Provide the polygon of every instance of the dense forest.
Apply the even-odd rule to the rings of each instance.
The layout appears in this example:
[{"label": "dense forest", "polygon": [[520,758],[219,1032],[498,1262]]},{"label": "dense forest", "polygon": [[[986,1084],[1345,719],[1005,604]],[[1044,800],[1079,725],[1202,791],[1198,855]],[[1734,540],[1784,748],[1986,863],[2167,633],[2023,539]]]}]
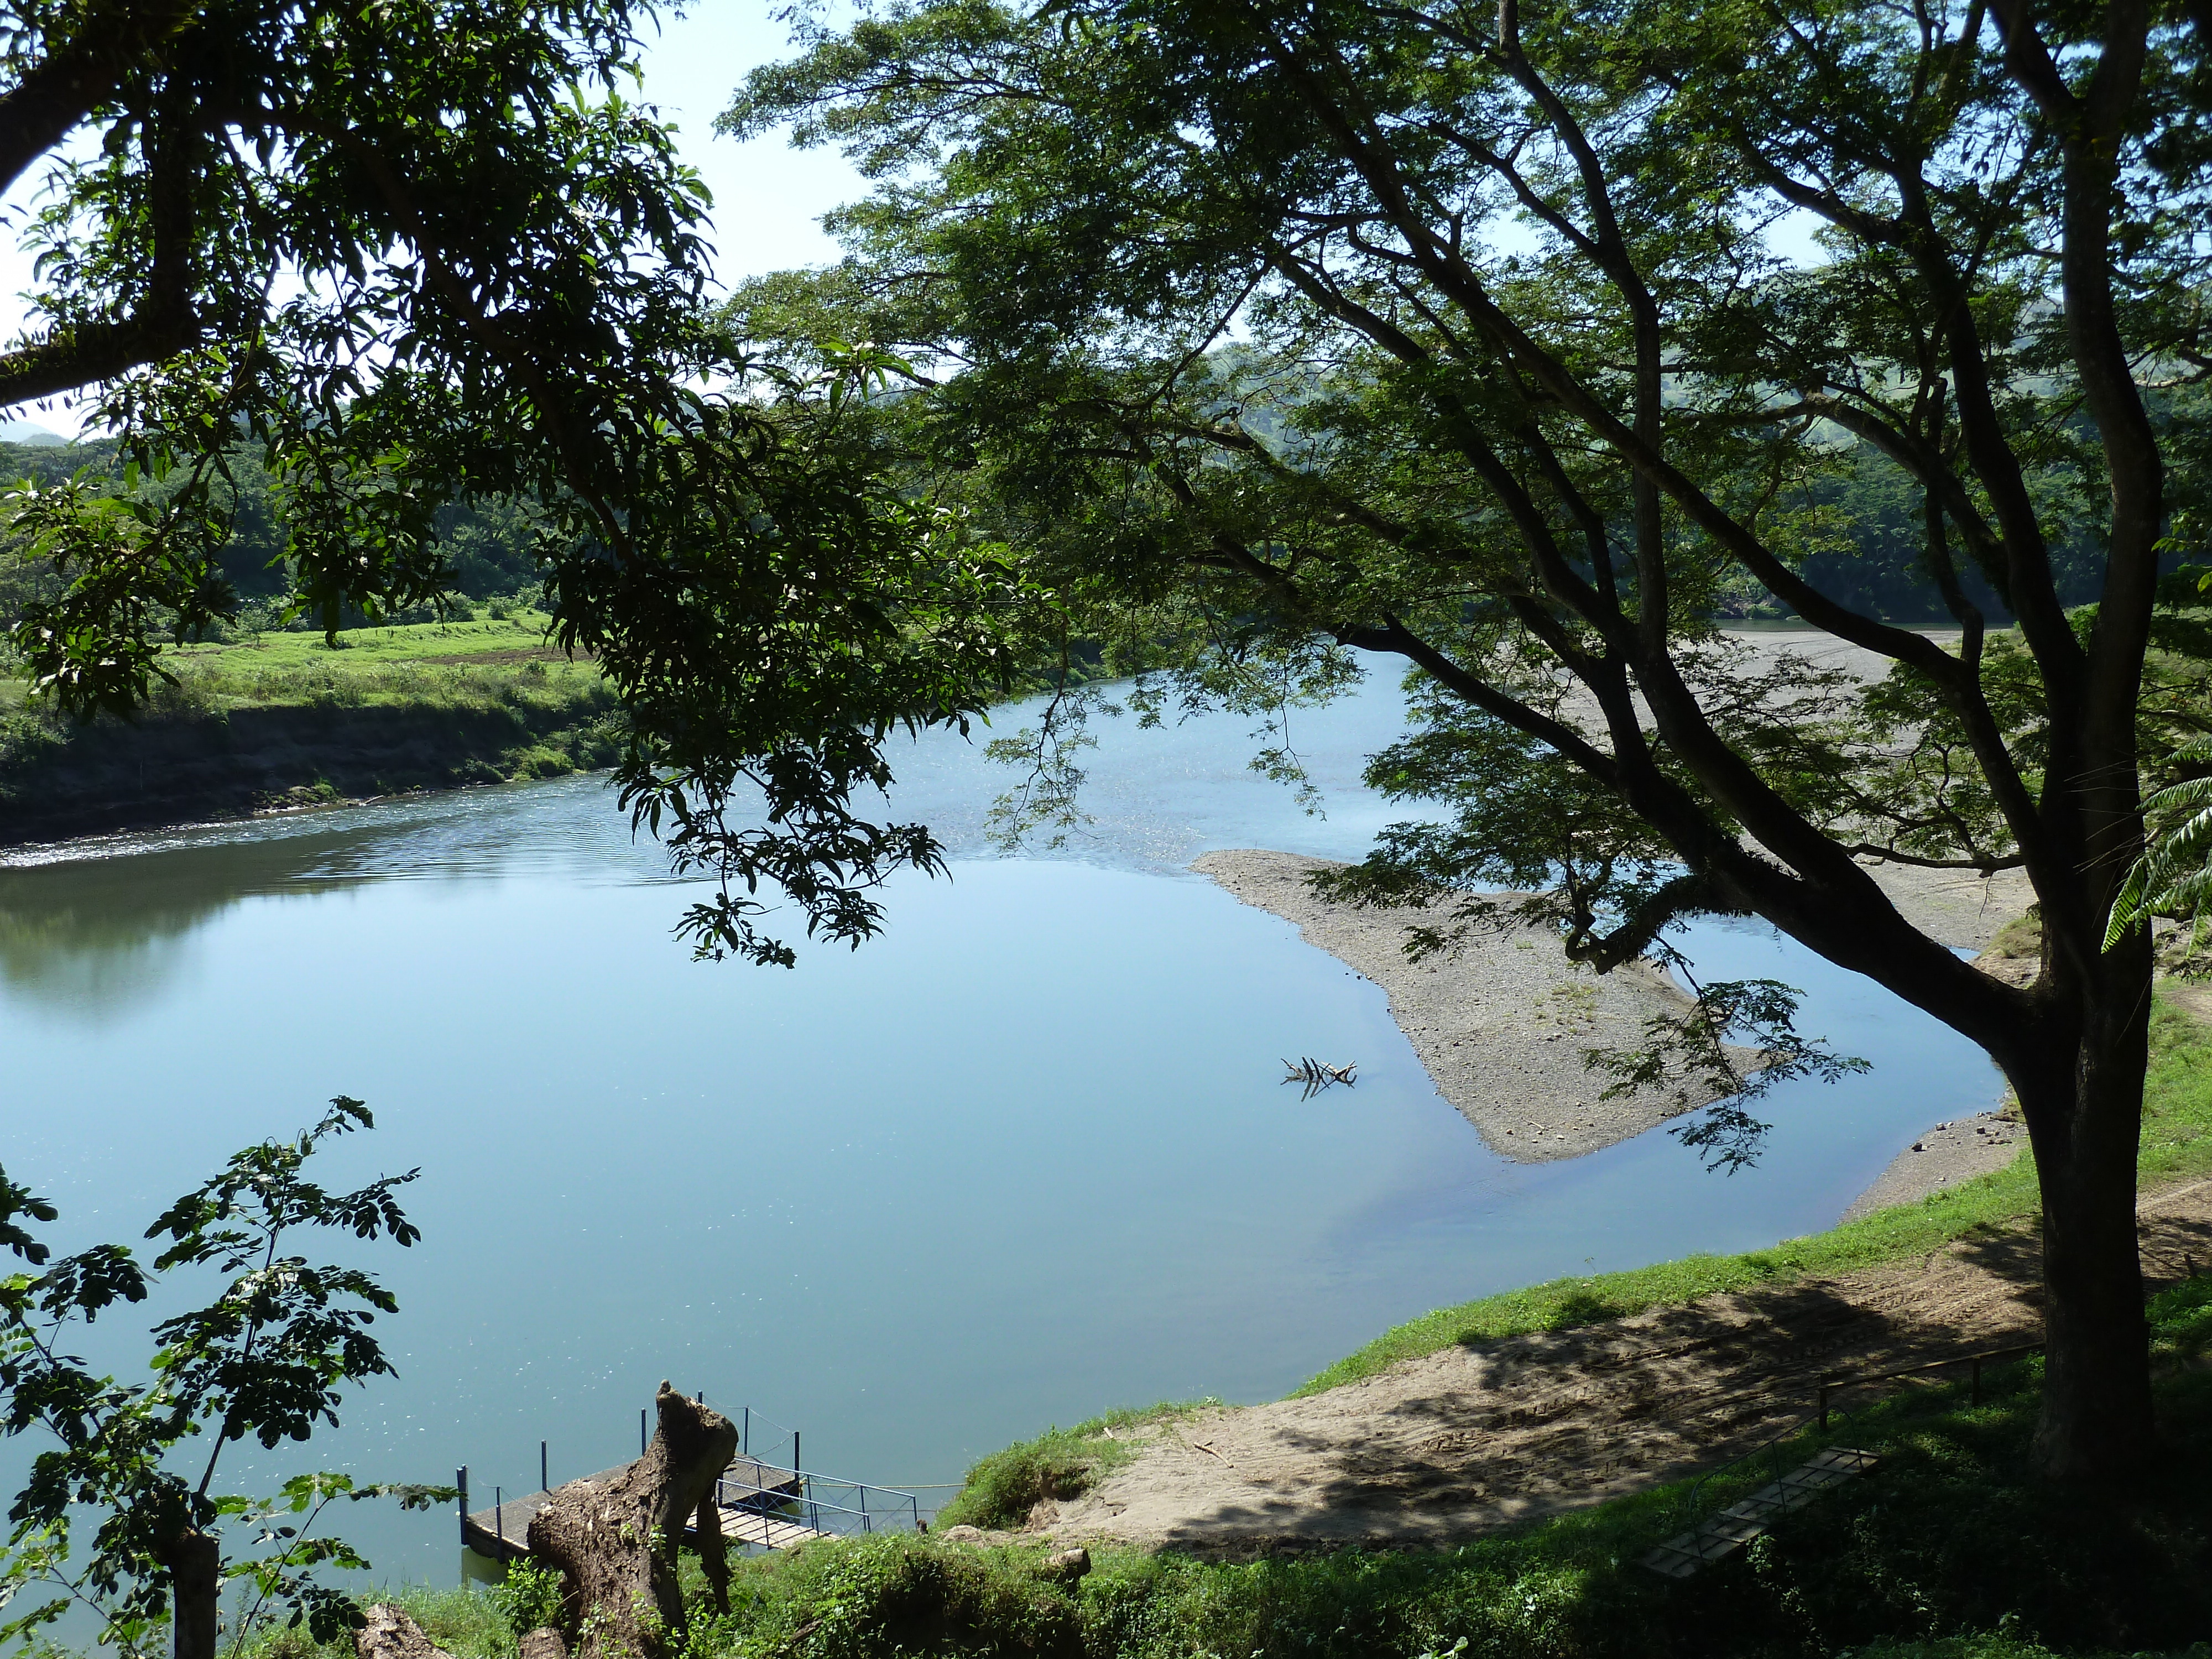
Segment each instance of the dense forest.
[{"label": "dense forest", "polygon": [[[250,627],[279,626],[294,583],[283,491],[254,449],[240,444],[228,455],[229,477],[217,485],[216,507],[229,519],[230,534],[218,561],[221,577],[234,595]],[[530,519],[523,505],[511,501],[481,501],[443,508],[437,525],[449,574],[448,592],[459,600],[480,602],[535,594],[539,579]],[[127,487],[116,442],[104,439],[65,445],[0,443],[0,485],[56,484],[82,471],[110,478],[118,493],[130,487],[153,494],[161,485],[135,481]],[[0,622],[15,618],[22,599],[54,581],[50,563],[12,554],[0,558]],[[417,607],[384,618],[393,621],[430,621],[432,607]],[[294,617],[289,625],[309,628],[309,620]],[[364,619],[349,612],[349,623]]]},{"label": "dense forest", "polygon": [[[1863,445],[1848,476],[1820,483],[1812,503],[1823,532],[1802,552],[1798,568],[1817,586],[1851,607],[1897,623],[1949,624],[1950,618],[1923,562],[1924,509],[1918,492],[1870,449]],[[220,507],[230,515],[231,536],[219,559],[221,574],[244,607],[248,625],[310,627],[308,619],[281,617],[292,586],[283,491],[252,450],[241,444],[229,456],[231,477],[218,491]],[[438,524],[449,578],[448,591],[457,600],[478,604],[534,594],[539,580],[530,513],[515,501],[478,501],[443,508]],[[2071,606],[2094,599],[2102,571],[2099,537],[2088,502],[2066,501],[2054,482],[2046,511],[2065,533],[2054,538],[2053,562],[2062,600]],[[118,491],[125,488],[115,443],[98,440],[70,445],[0,443],[0,485],[56,483],[87,468],[113,476]],[[1717,614],[1729,620],[1784,621],[1793,613],[1753,579],[1743,575],[1720,593]],[[0,622],[15,617],[21,596],[52,579],[43,561],[0,560]],[[2010,620],[2002,602],[1976,572],[1963,573],[1970,597],[1991,617]],[[415,607],[386,621],[432,620],[432,607]]]}]

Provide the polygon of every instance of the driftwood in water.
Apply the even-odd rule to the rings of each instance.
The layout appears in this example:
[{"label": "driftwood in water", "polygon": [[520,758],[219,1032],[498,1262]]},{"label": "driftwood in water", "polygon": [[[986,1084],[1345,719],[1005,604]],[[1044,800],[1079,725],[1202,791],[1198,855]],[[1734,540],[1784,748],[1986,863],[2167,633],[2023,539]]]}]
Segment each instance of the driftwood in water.
[{"label": "driftwood in water", "polygon": [[578,1659],[660,1659],[678,1645],[685,1625],[677,1575],[677,1546],[695,1514],[702,1522],[697,1542],[710,1583],[722,1603],[728,1575],[713,1491],[737,1449],[737,1428],[728,1419],[682,1395],[664,1381],[655,1398],[659,1425],[645,1455],[604,1484],[577,1482],[554,1492],[532,1516],[526,1535],[531,1553],[562,1571],[564,1602],[573,1627],[579,1631]]},{"label": "driftwood in water", "polygon": [[416,1621],[402,1609],[391,1604],[382,1602],[368,1608],[366,1623],[355,1632],[356,1659],[453,1659],[450,1653],[436,1646]]},{"label": "driftwood in water", "polygon": [[1296,1066],[1285,1060],[1286,1076],[1282,1081],[1286,1084],[1296,1082],[1303,1084],[1302,1099],[1310,1099],[1319,1091],[1338,1083],[1351,1087],[1354,1083],[1355,1063],[1340,1066],[1330,1066],[1310,1057],[1305,1057]]}]

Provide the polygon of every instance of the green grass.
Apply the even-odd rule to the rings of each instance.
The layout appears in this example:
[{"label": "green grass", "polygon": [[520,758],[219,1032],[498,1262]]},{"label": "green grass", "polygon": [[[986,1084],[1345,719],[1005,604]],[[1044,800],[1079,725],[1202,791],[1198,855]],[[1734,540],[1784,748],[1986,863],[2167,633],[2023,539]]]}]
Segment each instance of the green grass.
[{"label": "green grass", "polygon": [[[2024,1147],[2011,1166],[1914,1204],[1892,1208],[1828,1231],[1737,1255],[1694,1255],[1626,1272],[1563,1279],[1442,1309],[1394,1328],[1306,1382],[1292,1397],[1320,1393],[1449,1346],[1623,1317],[1706,1296],[1845,1273],[1924,1253],[1977,1231],[2008,1226],[2036,1213],[2039,1193],[2032,1158]],[[2153,1018],[2151,1070],[2147,1082],[2140,1170],[2145,1184],[2160,1184],[2212,1167],[2212,1031],[2178,1008],[2161,1003]]]},{"label": "green grass", "polygon": [[339,662],[352,666],[436,658],[473,657],[551,649],[544,634],[550,617],[537,611],[516,611],[507,617],[341,630],[333,647],[319,632],[272,631],[252,635],[233,643],[179,647],[165,654],[173,672],[218,665],[228,673],[246,662],[277,668]]},{"label": "green grass", "polygon": [[391,707],[449,708],[496,702],[588,702],[611,708],[613,695],[592,664],[543,661],[442,663],[402,658],[366,661],[290,660],[228,657],[210,661],[180,663],[177,685],[157,688],[146,709],[148,720],[216,714],[241,708],[297,707],[338,708]]},{"label": "green grass", "polygon": [[1057,1428],[985,1457],[968,1471],[959,1494],[937,1516],[940,1528],[965,1524],[992,1530],[1019,1527],[1035,1505],[1042,1499],[1075,1498],[1135,1456],[1135,1445],[1116,1434],[1185,1419],[1222,1402],[1211,1399],[1191,1402],[1166,1402],[1149,1407],[1117,1409],[1066,1429]]}]

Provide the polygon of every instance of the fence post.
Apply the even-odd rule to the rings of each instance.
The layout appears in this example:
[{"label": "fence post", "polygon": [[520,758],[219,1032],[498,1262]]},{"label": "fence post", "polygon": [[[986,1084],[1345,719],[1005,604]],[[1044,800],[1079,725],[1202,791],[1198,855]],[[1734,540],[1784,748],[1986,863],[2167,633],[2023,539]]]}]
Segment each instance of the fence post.
[{"label": "fence post", "polygon": [[799,1474],[801,1469],[800,1458],[800,1439],[799,1431],[793,1430],[793,1469],[794,1475]]},{"label": "fence post", "polygon": [[458,1506],[461,1540],[464,1548],[467,1547],[468,1486],[468,1470],[465,1465],[457,1469]]},{"label": "fence post", "polygon": [[741,1454],[749,1455],[750,1416],[750,1406],[743,1407],[743,1424],[741,1431]]},{"label": "fence post", "polygon": [[504,1562],[503,1504],[503,1492],[501,1488],[495,1485],[495,1534],[500,1547],[502,1563]]},{"label": "fence post", "polygon": [[641,1457],[644,1456],[647,1449],[647,1408],[641,1408],[640,1416],[640,1435]]},{"label": "fence post", "polygon": [[549,1443],[544,1440],[541,1440],[541,1491],[550,1492],[549,1465],[547,1447]]},{"label": "fence post", "polygon": [[1829,1402],[1830,1384],[1823,1382],[1819,1387],[1819,1426],[1825,1431],[1829,1426]]}]

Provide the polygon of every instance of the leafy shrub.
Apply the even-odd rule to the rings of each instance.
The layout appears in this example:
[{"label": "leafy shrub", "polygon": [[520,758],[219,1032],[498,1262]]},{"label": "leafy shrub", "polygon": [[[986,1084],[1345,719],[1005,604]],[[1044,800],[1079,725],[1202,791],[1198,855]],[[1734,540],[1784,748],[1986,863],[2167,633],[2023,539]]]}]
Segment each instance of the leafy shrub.
[{"label": "leafy shrub", "polygon": [[1048,1498],[1072,1498],[1088,1490],[1095,1480],[1100,1453],[1072,1432],[1055,1430],[1033,1441],[1019,1443],[982,1459],[968,1472],[961,1492],[939,1516],[941,1525],[966,1524],[988,1528],[1019,1528],[1036,1504]]},{"label": "leafy shrub", "polygon": [[533,780],[566,775],[577,770],[577,765],[567,755],[544,744],[538,744],[523,751],[514,761],[514,775],[517,780]]},{"label": "leafy shrub", "polygon": [[504,1580],[489,1592],[489,1598],[516,1637],[544,1627],[566,1628],[567,1620],[561,1592],[562,1575],[555,1569],[526,1556],[509,1563]]},{"label": "leafy shrub", "polygon": [[904,1534],[859,1539],[829,1548],[811,1545],[785,1557],[756,1564],[742,1583],[750,1601],[735,1620],[745,1654],[805,1655],[808,1659],[881,1659],[892,1655],[1038,1656],[1079,1659],[1098,1651],[1087,1640],[1079,1594],[1040,1575],[1036,1553],[1019,1549],[973,1550]]}]

